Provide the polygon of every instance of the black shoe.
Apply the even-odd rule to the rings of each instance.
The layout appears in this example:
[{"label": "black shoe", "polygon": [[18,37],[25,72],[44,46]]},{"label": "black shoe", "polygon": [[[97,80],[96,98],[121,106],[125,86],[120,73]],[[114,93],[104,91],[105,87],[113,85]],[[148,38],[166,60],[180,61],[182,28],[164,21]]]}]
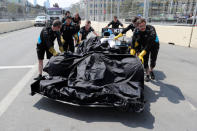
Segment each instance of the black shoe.
[{"label": "black shoe", "polygon": [[150,72],[150,76],[152,80],[155,80],[155,76],[153,72]]},{"label": "black shoe", "polygon": [[145,76],[145,81],[148,82],[150,81],[150,76],[148,75]]},{"label": "black shoe", "polygon": [[36,80],[41,80],[42,79],[42,75],[40,74],[35,78],[33,79]]}]

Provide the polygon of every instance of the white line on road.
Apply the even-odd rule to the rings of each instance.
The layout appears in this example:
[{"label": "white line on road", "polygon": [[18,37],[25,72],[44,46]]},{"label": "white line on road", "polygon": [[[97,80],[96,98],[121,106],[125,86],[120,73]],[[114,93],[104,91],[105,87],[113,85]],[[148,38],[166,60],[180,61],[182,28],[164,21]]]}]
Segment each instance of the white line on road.
[{"label": "white line on road", "polygon": [[31,69],[21,80],[17,83],[15,87],[13,87],[11,91],[10,91],[2,101],[0,101],[0,118],[3,114],[8,108],[19,94],[24,88],[32,77],[37,71],[36,65],[33,66],[35,67]]},{"label": "white line on road", "polygon": [[25,65],[23,66],[0,66],[0,70],[9,69],[19,69],[28,68],[32,68],[36,66],[34,65]]},{"label": "white line on road", "polygon": [[189,102],[188,103],[193,111],[196,111],[197,110],[195,106]]}]

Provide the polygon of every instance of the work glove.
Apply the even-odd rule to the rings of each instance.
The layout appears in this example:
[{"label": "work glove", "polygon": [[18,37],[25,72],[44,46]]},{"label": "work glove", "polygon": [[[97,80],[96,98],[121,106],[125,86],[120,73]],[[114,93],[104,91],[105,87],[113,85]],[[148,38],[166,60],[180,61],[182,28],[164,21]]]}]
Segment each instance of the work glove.
[{"label": "work glove", "polygon": [[136,40],[135,45],[136,48],[137,46],[138,48],[139,44]]},{"label": "work glove", "polygon": [[78,40],[78,36],[77,32],[74,36],[74,39],[77,40]]},{"label": "work glove", "polygon": [[61,43],[64,44],[65,42],[65,41],[61,35]]},{"label": "work glove", "polygon": [[64,50],[63,46],[60,46],[59,49],[62,54],[64,51]]},{"label": "work glove", "polygon": [[144,62],[144,58],[142,58],[146,55],[146,51],[144,50],[138,55],[140,56],[138,56],[142,63],[143,65]]},{"label": "work glove", "polygon": [[123,34],[121,33],[113,38],[116,40],[118,40],[118,38],[123,36]]},{"label": "work glove", "polygon": [[49,52],[53,54],[53,56],[57,56],[58,54],[54,48],[52,46],[49,50]]},{"label": "work glove", "polygon": [[130,52],[130,54],[134,56],[136,52],[135,49],[131,49]]}]

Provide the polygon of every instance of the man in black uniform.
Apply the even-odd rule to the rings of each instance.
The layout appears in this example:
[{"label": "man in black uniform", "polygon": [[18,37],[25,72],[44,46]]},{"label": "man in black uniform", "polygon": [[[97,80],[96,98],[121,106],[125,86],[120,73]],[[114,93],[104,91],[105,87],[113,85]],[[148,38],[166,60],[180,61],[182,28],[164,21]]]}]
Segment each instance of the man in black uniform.
[{"label": "man in black uniform", "polygon": [[66,16],[66,20],[65,22],[62,26],[61,31],[61,35],[62,33],[63,38],[61,38],[62,43],[63,45],[64,51],[69,51],[74,52],[74,42],[73,38],[75,33],[77,32],[76,27],[72,22],[72,17],[68,16],[67,18]]},{"label": "man in black uniform", "polygon": [[70,11],[66,11],[65,15],[62,19],[62,24],[64,24],[66,20],[66,17],[70,16],[71,18]]},{"label": "man in black uniform", "polygon": [[108,28],[111,24],[113,29],[118,28],[120,27],[118,26],[122,26],[124,28],[123,24],[117,19],[117,16],[114,16],[114,20],[109,23],[105,28]]},{"label": "man in black uniform", "polygon": [[80,26],[81,22],[81,18],[77,12],[74,17],[73,16],[72,20],[76,25]]},{"label": "man in black uniform", "polygon": [[59,49],[62,53],[64,51],[63,48],[60,38],[60,31],[59,33],[62,24],[59,20],[55,20],[52,25],[51,27],[44,27],[42,30],[38,39],[37,46],[37,52],[39,64],[39,73],[38,77],[37,77],[33,79],[38,80],[42,79],[43,62],[44,56],[46,51],[47,59],[49,59],[53,56],[57,56],[59,54],[55,51],[54,46],[54,42],[57,37],[57,40],[59,45]]},{"label": "man in black uniform", "polygon": [[120,37],[124,36],[122,35],[124,34],[128,31],[130,30],[135,31],[133,30],[137,27],[136,23],[139,18],[140,17],[135,16],[137,17],[132,18],[132,23],[127,27],[118,35],[114,38],[116,40]]},{"label": "man in black uniform", "polygon": [[85,27],[84,25],[80,30],[79,41],[84,40],[85,40],[90,32],[93,32],[97,37],[98,35],[91,26],[91,21],[86,21]]},{"label": "man in black uniform", "polygon": [[[137,25],[137,30],[136,28],[133,34],[131,48],[130,53],[131,55],[135,55],[136,51],[135,43],[136,41],[138,42],[141,49],[139,54],[138,56],[140,60],[144,63],[144,67],[146,71],[145,81],[147,82],[150,81],[150,76],[151,74],[151,79],[155,79],[155,74],[154,76],[153,70],[156,65],[156,62],[159,49],[159,42],[158,37],[156,31],[154,27],[150,25],[146,25],[146,23],[145,19],[141,18],[139,19],[138,19],[136,23]],[[151,59],[150,64],[150,70],[148,65],[149,55]]]},{"label": "man in black uniform", "polygon": [[78,13],[76,13],[74,17],[72,19],[73,23],[75,24],[77,33],[74,35],[75,43],[75,44],[79,44],[79,38],[78,40],[79,35],[78,37],[78,32],[80,31],[81,19]]}]

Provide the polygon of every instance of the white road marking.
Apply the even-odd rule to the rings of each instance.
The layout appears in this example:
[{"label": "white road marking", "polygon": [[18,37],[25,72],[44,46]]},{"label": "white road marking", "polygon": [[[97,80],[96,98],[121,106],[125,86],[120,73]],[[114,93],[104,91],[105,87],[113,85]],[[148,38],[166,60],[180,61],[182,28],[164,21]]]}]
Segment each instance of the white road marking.
[{"label": "white road marking", "polygon": [[0,101],[0,118],[3,114],[8,108],[19,94],[24,88],[25,87],[32,77],[37,71],[36,65],[33,66],[35,67],[31,69],[21,80],[17,83],[15,87],[13,87],[11,91],[7,94],[5,98]]},{"label": "white road marking", "polygon": [[188,102],[188,103],[193,111],[196,111],[197,109],[192,103]]},{"label": "white road marking", "polygon": [[28,68],[32,68],[36,65],[26,65],[22,66],[0,66],[0,70],[9,69],[21,69]]},{"label": "white road marking", "polygon": [[[37,71],[37,67],[38,63],[32,66],[31,65],[29,66],[23,66],[26,67],[32,67],[32,69],[17,83],[15,87],[12,88],[12,89],[6,96],[1,102],[0,100],[0,118],[8,108],[20,93],[25,87],[32,77]],[[55,48],[57,48],[57,44],[55,44]]]}]

